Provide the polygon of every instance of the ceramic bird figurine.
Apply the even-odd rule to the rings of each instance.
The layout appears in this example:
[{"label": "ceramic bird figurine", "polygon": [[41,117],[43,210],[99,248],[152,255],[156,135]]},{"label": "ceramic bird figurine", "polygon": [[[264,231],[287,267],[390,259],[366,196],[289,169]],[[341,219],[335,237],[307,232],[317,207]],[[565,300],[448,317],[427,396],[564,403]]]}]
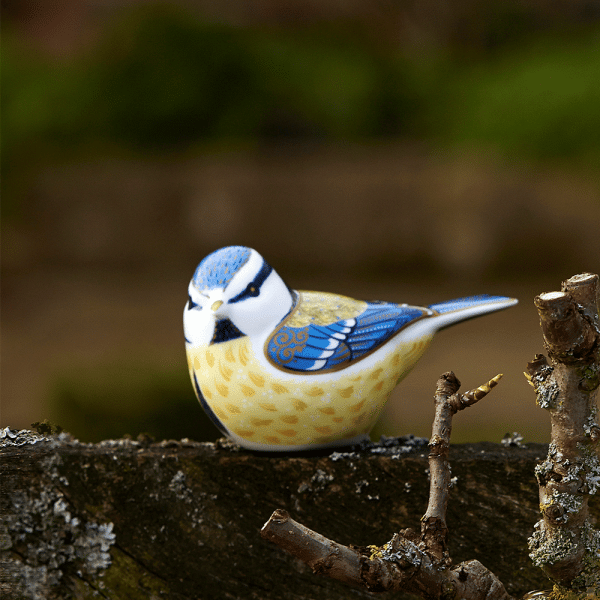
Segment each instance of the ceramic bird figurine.
[{"label": "ceramic bird figurine", "polygon": [[249,449],[264,451],[292,451],[349,445],[366,439],[392,390],[408,373],[429,345],[435,332],[457,322],[515,305],[517,300],[499,296],[472,296],[423,307],[381,302],[366,302],[331,293],[291,290],[256,250],[240,246],[218,249],[200,262],[189,284],[189,297],[184,310],[184,330],[189,371],[198,400],[215,425],[231,440]]}]

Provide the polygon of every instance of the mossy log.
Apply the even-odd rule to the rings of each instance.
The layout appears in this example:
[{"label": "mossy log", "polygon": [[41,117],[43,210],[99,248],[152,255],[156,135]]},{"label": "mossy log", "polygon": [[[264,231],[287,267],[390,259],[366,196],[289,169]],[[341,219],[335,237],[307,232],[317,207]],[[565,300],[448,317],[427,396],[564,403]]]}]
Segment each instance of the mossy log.
[{"label": "mossy log", "polygon": [[[344,544],[381,544],[403,527],[418,528],[429,494],[427,448],[424,439],[400,438],[353,451],[291,456],[260,455],[243,451],[224,442],[200,443],[185,440],[154,443],[144,440],[112,440],[94,444],[79,443],[66,434],[46,437],[27,431],[6,430],[2,431],[0,549],[2,553],[1,597],[9,599],[95,598],[186,599],[212,598],[278,600],[372,598],[372,594],[314,574],[304,565],[261,537],[259,530],[274,510],[282,507],[309,527]],[[538,517],[538,489],[533,467],[546,456],[547,446],[536,444],[517,446],[482,443],[451,446],[450,457],[454,481],[448,509],[449,549],[455,562],[476,558],[497,575],[511,594],[517,595],[538,587],[549,587],[543,572],[532,566],[527,554],[527,540]],[[591,506],[592,516],[600,516],[598,502]]]}]

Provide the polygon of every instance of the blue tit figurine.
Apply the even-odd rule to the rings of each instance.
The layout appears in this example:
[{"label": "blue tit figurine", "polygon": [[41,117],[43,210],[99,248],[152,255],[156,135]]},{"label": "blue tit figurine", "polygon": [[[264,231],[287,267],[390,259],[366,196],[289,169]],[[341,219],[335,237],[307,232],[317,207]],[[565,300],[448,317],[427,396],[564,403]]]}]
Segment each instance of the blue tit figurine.
[{"label": "blue tit figurine", "polygon": [[484,295],[458,299],[422,307],[382,302],[366,302],[331,293],[291,290],[257,251],[246,247],[232,246],[217,250],[200,262],[189,284],[189,297],[184,310],[184,329],[189,372],[199,402],[217,427],[234,442],[248,449],[264,451],[293,451],[349,445],[367,439],[392,390],[409,372],[429,345],[435,332],[457,322],[512,306],[517,300],[505,297]]}]

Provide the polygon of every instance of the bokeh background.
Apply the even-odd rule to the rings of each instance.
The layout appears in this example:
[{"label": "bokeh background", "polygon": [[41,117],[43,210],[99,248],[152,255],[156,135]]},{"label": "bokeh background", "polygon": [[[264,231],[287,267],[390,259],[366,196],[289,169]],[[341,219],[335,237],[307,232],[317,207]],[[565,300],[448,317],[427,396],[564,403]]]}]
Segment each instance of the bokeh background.
[{"label": "bokeh background", "polygon": [[339,3],[304,0],[184,0],[163,3],[138,0],[3,0],[2,5],[2,426],[24,427],[48,418],[86,441],[144,432],[163,438],[215,439],[218,435],[203,416],[188,380],[181,323],[187,285],[197,263],[208,253],[227,244],[253,245],[294,288],[334,291],[355,297],[424,304],[473,293],[499,293],[519,298],[520,306],[442,331],[414,371],[393,394],[374,435],[429,434],[436,378],[451,368],[469,389],[502,371],[504,379],[488,399],[456,420],[453,441],[500,440],[504,433],[518,431],[529,441],[547,441],[549,425],[521,371],[543,347],[533,299],[537,293],[559,289],[561,281],[579,272],[600,272],[600,3],[596,0],[558,0],[552,3],[523,0],[347,0]]}]

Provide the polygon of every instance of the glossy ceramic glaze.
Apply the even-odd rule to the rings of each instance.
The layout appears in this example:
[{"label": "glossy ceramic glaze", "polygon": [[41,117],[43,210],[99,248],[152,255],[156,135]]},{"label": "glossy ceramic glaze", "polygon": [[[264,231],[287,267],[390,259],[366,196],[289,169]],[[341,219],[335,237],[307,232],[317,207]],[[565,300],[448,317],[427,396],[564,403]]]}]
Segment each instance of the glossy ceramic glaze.
[{"label": "glossy ceramic glaze", "polygon": [[409,372],[429,345],[435,332],[454,323],[512,306],[517,300],[499,296],[472,296],[422,307],[382,302],[365,302],[330,293],[291,290],[259,253],[246,247],[234,246],[220,249],[205,258],[196,269],[188,288],[189,297],[184,310],[184,331],[190,376],[199,401],[216,426],[233,441],[249,449],[265,451],[303,450],[322,447],[343,446],[366,439],[392,390]]}]

